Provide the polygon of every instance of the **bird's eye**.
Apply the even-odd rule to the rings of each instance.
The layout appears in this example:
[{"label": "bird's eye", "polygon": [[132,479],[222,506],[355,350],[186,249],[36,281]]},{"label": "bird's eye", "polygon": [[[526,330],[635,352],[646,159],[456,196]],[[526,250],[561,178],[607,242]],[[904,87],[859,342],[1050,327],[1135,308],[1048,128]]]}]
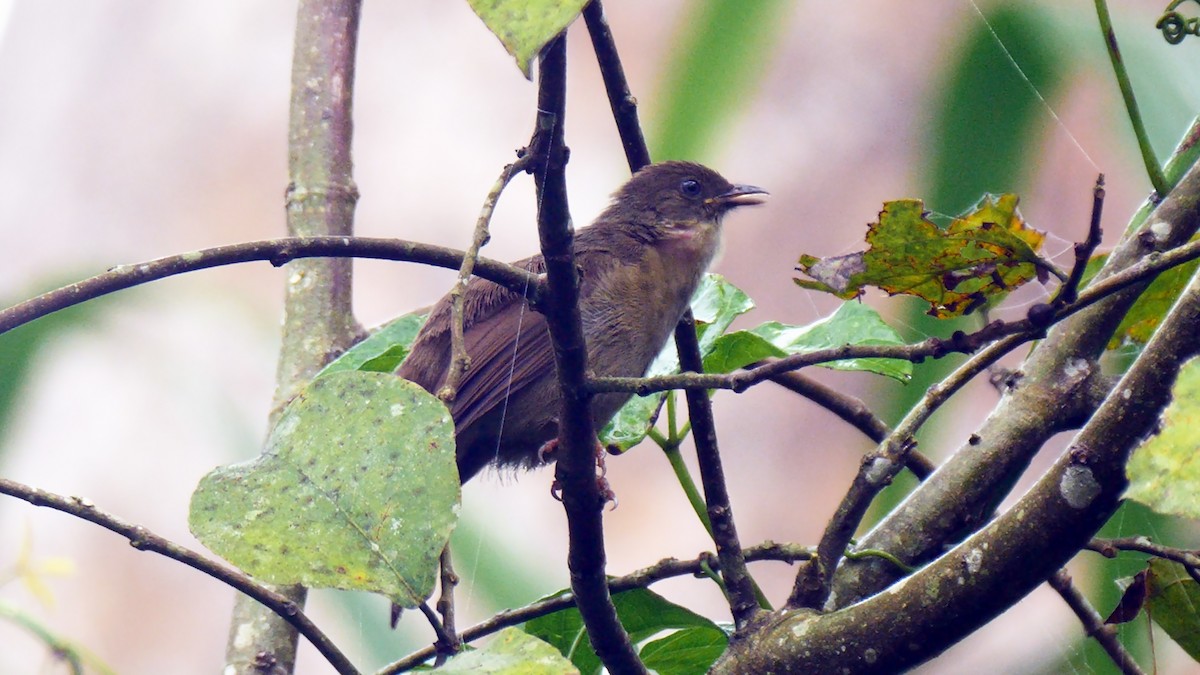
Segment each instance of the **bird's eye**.
[{"label": "bird's eye", "polygon": [[701,185],[697,180],[689,178],[682,181],[680,185],[680,190],[683,195],[690,198],[694,198],[700,196],[701,192]]}]

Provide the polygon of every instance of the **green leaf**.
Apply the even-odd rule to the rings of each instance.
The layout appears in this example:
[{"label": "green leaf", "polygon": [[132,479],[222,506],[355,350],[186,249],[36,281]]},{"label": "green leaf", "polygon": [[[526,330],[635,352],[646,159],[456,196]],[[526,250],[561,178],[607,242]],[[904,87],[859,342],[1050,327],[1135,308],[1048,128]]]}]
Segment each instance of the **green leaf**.
[{"label": "green leaf", "polygon": [[1159,433],[1145,440],[1133,453],[1127,466],[1127,472],[1130,482],[1126,497],[1140,502],[1161,513],[1180,515],[1195,519],[1200,518],[1200,462],[1195,449],[1200,446],[1200,359],[1192,359],[1183,366],[1172,389],[1172,401],[1164,412]]},{"label": "green leaf", "polygon": [[[770,321],[753,329],[725,334],[716,340],[705,361],[706,371],[717,373],[730,372],[768,357],[778,357],[850,345],[903,345],[903,340],[874,310],[858,302],[846,302],[833,315],[807,326],[793,326]],[[911,377],[912,366],[911,362],[895,359],[849,359],[820,364],[830,369],[873,372],[905,382]]]},{"label": "green leaf", "polygon": [[366,338],[360,341],[327,365],[318,373],[318,377],[332,373],[350,370],[381,372],[394,372],[407,355],[412,343],[427,317],[426,313],[415,313],[402,316],[383,325]]},{"label": "green leaf", "polygon": [[[781,357],[797,353],[847,345],[903,345],[903,340],[873,309],[857,302],[844,303],[833,315],[805,327],[791,326],[774,322],[765,323],[753,329],[726,333],[734,319],[754,308],[754,302],[742,291],[719,275],[708,274],[693,297],[692,304],[705,371],[711,373],[727,373],[768,357]],[[644,397],[633,397],[600,433],[601,442],[626,451],[644,440],[666,395],[658,393]],[[872,372],[906,382],[912,377],[912,363],[891,359],[848,359],[820,365],[831,369]],[[674,342],[669,342],[649,370],[647,376],[679,373],[678,360]]]},{"label": "green leaf", "polygon": [[866,286],[875,286],[892,295],[901,294],[916,296],[930,303],[929,315],[943,319],[963,315],[1045,273],[1048,266],[1037,254],[1045,235],[1028,227],[1018,211],[1016,195],[1008,194],[997,196],[985,195],[970,211],[958,217],[944,230],[926,218],[923,202],[911,199],[886,202],[877,222],[870,225],[866,237],[869,248],[863,252],[821,259],[805,254],[800,259],[798,269],[810,278],[794,280],[800,287],[831,293],[848,300],[860,296]]},{"label": "green leaf", "polygon": [[[612,595],[620,621],[634,642],[639,643],[662,631],[671,629],[700,628],[725,633],[711,620],[670,602],[661,596],[646,589],[634,589]],[[600,672],[601,662],[590,647],[578,609],[570,608],[526,622],[525,627],[528,632],[555,646],[575,664],[583,675],[593,675]],[[556,597],[567,591],[561,591],[546,597]]]},{"label": "green leaf", "polygon": [[640,656],[647,668],[661,675],[690,675],[707,672],[719,656],[724,652],[728,645],[728,635],[719,628],[701,627],[683,628],[665,637],[648,643],[640,650]]},{"label": "green leaf", "polygon": [[531,63],[543,47],[568,26],[580,13],[588,0],[467,0],[470,6],[492,33],[496,35],[509,53],[514,57],[518,66],[527,79],[531,78]]},{"label": "green leaf", "polygon": [[754,308],[755,304],[743,291],[726,280],[722,275],[710,273],[704,276],[691,301],[691,306],[695,320],[711,326],[719,333],[723,333],[737,316],[744,314]]},{"label": "green leaf", "polygon": [[490,675],[560,675],[579,674],[578,669],[551,645],[517,628],[510,627],[501,631],[482,649],[464,652],[450,659],[437,669],[437,673],[484,673]]},{"label": "green leaf", "polygon": [[728,373],[765,358],[786,356],[787,352],[773,345],[769,340],[750,331],[742,330],[720,336],[713,344],[709,353],[705,355],[704,364],[705,373]]},{"label": "green leaf", "polygon": [[399,605],[413,607],[430,595],[434,583],[437,558],[455,524],[460,489],[455,462],[453,425],[445,405],[418,386],[390,374],[347,371],[317,378],[286,407],[268,439],[264,453],[252,461],[218,468],[203,478],[192,497],[189,519],[190,530],[209,548],[256,577],[271,583],[381,592]]},{"label": "green leaf", "polygon": [[1187,573],[1183,566],[1172,561],[1157,558],[1150,560],[1147,578],[1147,593],[1146,608],[1151,618],[1195,660],[1200,661],[1200,603],[1200,587]]},{"label": "green leaf", "polygon": [[[770,322],[750,330],[787,354],[792,354],[851,345],[905,345],[901,336],[883,320],[875,310],[859,302],[846,302],[832,315],[807,326],[799,327]],[[865,371],[887,376],[905,383],[911,378],[913,366],[911,362],[895,359],[865,358],[840,360],[821,365],[832,369],[852,371]]]},{"label": "green leaf", "polygon": [[[1192,261],[1165,271],[1157,276],[1140,296],[1122,320],[1108,345],[1108,349],[1117,349],[1129,341],[1143,346],[1150,338],[1200,265],[1200,261]],[[1107,259],[1107,254],[1093,258],[1088,266],[1093,276]]]}]

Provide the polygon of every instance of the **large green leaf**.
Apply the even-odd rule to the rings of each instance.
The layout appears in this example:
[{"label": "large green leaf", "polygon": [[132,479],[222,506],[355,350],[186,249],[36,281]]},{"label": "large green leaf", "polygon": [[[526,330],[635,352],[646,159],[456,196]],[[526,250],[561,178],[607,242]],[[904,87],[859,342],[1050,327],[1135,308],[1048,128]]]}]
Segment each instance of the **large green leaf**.
[{"label": "large green leaf", "polygon": [[498,38],[516,61],[518,66],[527,79],[531,77],[531,62],[545,45],[567,27],[579,15],[588,0],[468,0],[468,4]]},{"label": "large green leaf", "polygon": [[[832,315],[807,326],[793,326],[770,321],[752,329],[725,334],[715,341],[705,357],[705,371],[720,373],[732,371],[769,357],[780,357],[848,345],[900,345],[905,344],[897,332],[884,322],[877,312],[859,302],[846,302]],[[903,382],[911,376],[912,364],[905,360],[869,358],[865,359],[849,359],[819,364],[832,369],[871,372],[888,376]]]},{"label": "large green leaf", "polygon": [[[665,630],[695,628],[707,631],[700,640],[719,641],[718,634],[723,638],[725,633],[712,621],[683,607],[670,602],[661,596],[646,589],[634,589],[613,595],[613,602],[616,607],[619,619],[633,641],[639,643]],[[578,609],[570,608],[526,622],[525,627],[528,632],[555,646],[575,664],[583,675],[594,675],[600,673],[602,663],[591,648]],[[679,655],[696,647],[694,640],[679,644],[675,654]],[[657,645],[651,654],[665,659],[667,645]],[[714,652],[713,660],[725,649],[721,643],[721,649]],[[694,672],[705,672],[710,662]],[[561,591],[547,597],[556,597],[565,591]],[[710,648],[705,654],[714,651]]]},{"label": "large green leaf", "polygon": [[401,606],[414,607],[433,590],[437,557],[454,526],[460,487],[455,463],[454,436],[450,415],[442,403],[416,385],[390,374],[349,371],[316,378],[284,411],[268,439],[264,453],[252,461],[218,468],[203,478],[192,498],[189,524],[194,534],[209,548],[255,576],[272,583],[380,592]]},{"label": "large green leaf", "polygon": [[1146,440],[1133,453],[1127,466],[1130,485],[1126,493],[1127,498],[1134,499],[1161,513],[1179,515],[1195,519],[1200,518],[1200,456],[1196,453],[1200,443],[1200,359],[1192,359],[1182,367],[1172,390],[1172,401],[1164,412],[1160,432]]},{"label": "large green leaf", "polygon": [[1016,194],[986,195],[971,209],[942,229],[927,218],[923,201],[911,199],[886,202],[877,222],[870,224],[866,235],[867,251],[823,258],[802,254],[798,268],[809,279],[794,279],[801,287],[834,294],[847,300],[861,296],[866,286],[875,286],[892,295],[902,294],[916,296],[930,303],[929,314],[943,319],[963,315],[1031,280],[1045,275],[1048,265],[1036,254],[1046,235],[1028,227],[1018,210]]}]

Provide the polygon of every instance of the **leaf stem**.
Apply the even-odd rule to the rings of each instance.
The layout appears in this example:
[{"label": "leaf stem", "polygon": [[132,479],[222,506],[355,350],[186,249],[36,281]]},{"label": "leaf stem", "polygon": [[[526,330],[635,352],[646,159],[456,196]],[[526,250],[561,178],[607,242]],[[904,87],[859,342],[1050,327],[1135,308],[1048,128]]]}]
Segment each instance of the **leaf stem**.
[{"label": "leaf stem", "polygon": [[1166,195],[1173,186],[1168,182],[1152,147],[1135,97],[1130,79],[1119,50],[1106,0],[1095,0],[1096,11],[1105,44],[1124,103],[1152,186],[1159,195]]}]

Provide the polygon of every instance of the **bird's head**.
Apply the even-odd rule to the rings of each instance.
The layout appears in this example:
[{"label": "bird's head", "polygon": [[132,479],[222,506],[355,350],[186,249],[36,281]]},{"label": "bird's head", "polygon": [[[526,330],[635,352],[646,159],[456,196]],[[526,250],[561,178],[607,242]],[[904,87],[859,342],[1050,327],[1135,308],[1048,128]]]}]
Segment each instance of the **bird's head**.
[{"label": "bird's head", "polygon": [[657,236],[686,233],[699,227],[708,228],[719,224],[724,214],[737,207],[762,203],[762,196],[767,194],[765,190],[751,185],[732,184],[718,173],[702,165],[690,162],[672,161],[647,166],[636,173],[614,196],[613,203],[605,214],[604,220],[633,224],[653,230]]}]

